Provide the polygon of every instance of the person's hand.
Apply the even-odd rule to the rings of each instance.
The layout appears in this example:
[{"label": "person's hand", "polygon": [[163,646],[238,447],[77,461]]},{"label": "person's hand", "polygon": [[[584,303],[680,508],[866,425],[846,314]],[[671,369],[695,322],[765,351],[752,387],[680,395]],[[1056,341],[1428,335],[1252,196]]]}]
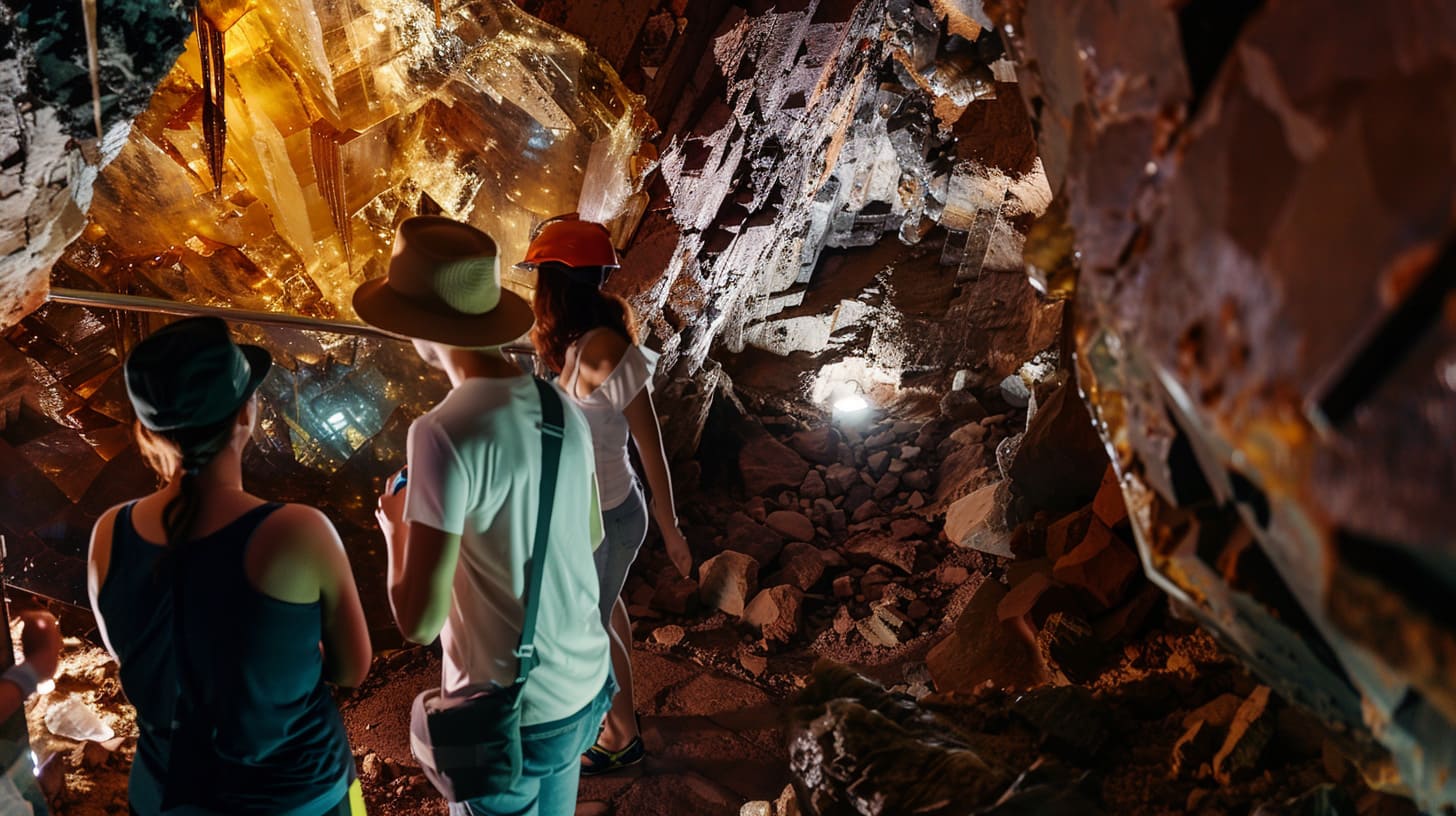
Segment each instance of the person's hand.
[{"label": "person's hand", "polygon": [[662,528],[662,535],[667,554],[675,567],[684,578],[690,577],[693,564],[693,558],[688,544],[684,535],[677,525]]},{"label": "person's hand", "polygon": [[58,666],[62,639],[56,618],[49,612],[41,610],[22,613],[23,627],[21,637],[22,649],[26,663],[31,666],[38,678],[42,681],[53,678]]},{"label": "person's hand", "polygon": [[[376,508],[375,516],[380,528],[387,540],[392,540],[395,532],[403,518],[406,494],[409,488],[408,483],[397,492],[392,494],[387,490],[381,495]],[[387,479],[386,485],[393,485],[400,474],[398,470]]]}]

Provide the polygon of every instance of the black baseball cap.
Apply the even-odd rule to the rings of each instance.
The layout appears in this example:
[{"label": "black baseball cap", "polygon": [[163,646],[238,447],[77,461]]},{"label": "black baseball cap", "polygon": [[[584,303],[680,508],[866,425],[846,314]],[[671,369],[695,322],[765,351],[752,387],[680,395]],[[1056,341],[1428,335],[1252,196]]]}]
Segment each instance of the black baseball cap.
[{"label": "black baseball cap", "polygon": [[124,374],[128,395],[141,424],[154,432],[213,426],[236,414],[256,390],[271,367],[271,355],[261,347],[234,343],[225,322],[217,317],[195,317],[181,320],[162,328],[136,346],[126,360]]}]

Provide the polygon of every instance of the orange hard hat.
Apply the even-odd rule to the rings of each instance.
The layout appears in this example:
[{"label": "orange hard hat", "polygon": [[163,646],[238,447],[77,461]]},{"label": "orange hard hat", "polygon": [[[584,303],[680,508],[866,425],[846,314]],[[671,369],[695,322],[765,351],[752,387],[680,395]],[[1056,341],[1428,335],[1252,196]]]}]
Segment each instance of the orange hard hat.
[{"label": "orange hard hat", "polygon": [[545,223],[533,238],[528,248],[522,265],[533,266],[548,262],[556,262],[572,267],[605,267],[618,268],[620,264],[608,230],[601,224],[580,220],[570,216]]}]

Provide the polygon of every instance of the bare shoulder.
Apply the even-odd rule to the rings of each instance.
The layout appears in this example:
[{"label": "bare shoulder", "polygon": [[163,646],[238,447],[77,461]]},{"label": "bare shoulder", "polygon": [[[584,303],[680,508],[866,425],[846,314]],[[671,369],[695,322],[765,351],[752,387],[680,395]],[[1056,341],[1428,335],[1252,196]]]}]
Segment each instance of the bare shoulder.
[{"label": "bare shoulder", "polygon": [[128,503],[123,503],[111,507],[104,511],[97,519],[93,527],[93,542],[99,538],[109,542],[112,535],[116,521],[122,510],[126,507]]},{"label": "bare shoulder", "polygon": [[593,386],[601,383],[617,366],[632,344],[624,337],[617,332],[611,329],[594,332],[586,343],[581,346],[579,364],[583,374]]},{"label": "bare shoulder", "polygon": [[246,553],[246,572],[255,588],[276,599],[294,603],[310,603],[319,599],[321,587],[330,585],[336,572],[335,566],[342,553],[342,545],[334,526],[321,511],[307,505],[287,504],[269,515],[257,529]]},{"label": "bare shoulder", "polygon": [[266,542],[308,552],[320,552],[338,548],[341,544],[338,534],[332,522],[323,512],[312,506],[290,503],[283,506],[269,515],[258,528],[256,538],[261,543]]},{"label": "bare shoulder", "polygon": [[93,563],[104,565],[109,564],[109,556],[112,544],[113,533],[117,519],[125,504],[118,504],[104,511],[98,518],[93,527],[89,554],[89,558]]}]

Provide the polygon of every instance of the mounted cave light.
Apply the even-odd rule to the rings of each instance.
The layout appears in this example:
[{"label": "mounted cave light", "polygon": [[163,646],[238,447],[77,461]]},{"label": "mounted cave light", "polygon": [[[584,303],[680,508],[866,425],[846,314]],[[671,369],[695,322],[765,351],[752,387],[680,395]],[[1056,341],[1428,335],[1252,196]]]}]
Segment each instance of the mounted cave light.
[{"label": "mounted cave light", "polygon": [[809,397],[814,403],[828,409],[838,421],[856,421],[872,414],[877,402],[881,402],[887,394],[893,393],[898,381],[898,373],[858,357],[854,357],[832,363],[820,369],[809,389]]},{"label": "mounted cave light", "polygon": [[862,413],[870,407],[868,400],[861,394],[856,391],[836,398],[832,405],[834,413],[838,416],[854,416]]}]

